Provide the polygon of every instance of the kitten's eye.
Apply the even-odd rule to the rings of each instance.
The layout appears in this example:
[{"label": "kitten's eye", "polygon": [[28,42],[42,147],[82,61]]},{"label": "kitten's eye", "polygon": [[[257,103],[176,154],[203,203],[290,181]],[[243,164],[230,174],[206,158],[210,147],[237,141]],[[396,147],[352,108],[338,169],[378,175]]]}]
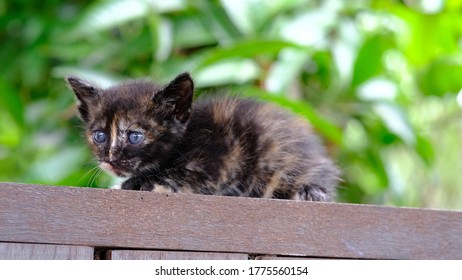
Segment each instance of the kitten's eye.
[{"label": "kitten's eye", "polygon": [[93,139],[96,143],[100,144],[105,142],[107,139],[106,133],[102,131],[96,131],[94,132],[93,133]]},{"label": "kitten's eye", "polygon": [[128,135],[128,141],[132,144],[137,145],[135,144],[140,144],[144,139],[144,134],[140,132],[130,132]]}]

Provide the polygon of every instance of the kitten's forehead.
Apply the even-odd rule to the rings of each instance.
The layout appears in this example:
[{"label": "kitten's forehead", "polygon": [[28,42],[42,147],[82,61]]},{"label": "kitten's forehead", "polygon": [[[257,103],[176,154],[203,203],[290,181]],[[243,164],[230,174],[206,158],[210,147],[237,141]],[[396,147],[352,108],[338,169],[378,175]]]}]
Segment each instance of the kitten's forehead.
[{"label": "kitten's forehead", "polygon": [[139,114],[143,114],[150,110],[154,102],[153,98],[158,92],[162,90],[162,86],[159,85],[152,82],[141,80],[133,80],[102,90],[102,98],[99,109],[107,114],[112,114],[116,112],[122,115],[126,114],[129,118],[131,113],[138,112]]},{"label": "kitten's forehead", "polygon": [[94,120],[90,126],[93,129],[104,128],[115,127],[120,130],[126,130],[140,127],[141,126],[139,122],[140,120],[140,115],[135,111],[131,111],[126,112],[121,110],[117,110],[119,111],[111,112],[105,111],[101,112],[99,116],[96,116]]},{"label": "kitten's forehead", "polygon": [[146,97],[152,98],[158,91],[162,90],[162,86],[149,81],[141,80],[131,80],[121,84],[105,89],[103,94],[109,97],[126,99],[137,98],[148,98]]}]

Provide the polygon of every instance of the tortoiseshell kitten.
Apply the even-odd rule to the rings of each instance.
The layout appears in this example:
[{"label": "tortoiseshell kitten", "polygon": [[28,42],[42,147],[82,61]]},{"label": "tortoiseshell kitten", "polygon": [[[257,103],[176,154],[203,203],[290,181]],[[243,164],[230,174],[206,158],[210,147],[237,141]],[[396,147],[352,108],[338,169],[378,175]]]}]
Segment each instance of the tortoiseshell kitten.
[{"label": "tortoiseshell kitten", "polygon": [[79,113],[86,127],[86,138],[93,152],[99,160],[100,167],[116,175],[128,179],[121,185],[122,189],[162,192],[178,192],[214,195],[237,196],[324,201],[332,200],[340,172],[327,156],[324,148],[306,121],[272,105],[247,99],[229,98],[192,102],[194,86],[190,75],[184,72],[165,86],[142,80],[133,80],[103,90],[72,75],[66,80],[76,95]]}]

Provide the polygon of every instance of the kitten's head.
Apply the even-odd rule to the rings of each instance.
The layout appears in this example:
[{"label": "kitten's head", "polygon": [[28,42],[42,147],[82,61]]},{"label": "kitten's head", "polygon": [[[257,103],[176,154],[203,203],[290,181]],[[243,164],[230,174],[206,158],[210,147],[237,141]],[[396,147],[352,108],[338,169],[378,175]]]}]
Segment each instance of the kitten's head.
[{"label": "kitten's head", "polygon": [[193,91],[193,82],[188,73],[184,73],[178,76],[165,86],[146,81],[138,80],[131,81],[105,89],[99,88],[79,78],[72,76],[66,78],[69,85],[76,95],[79,114],[85,124],[86,132],[86,138],[92,151],[97,157],[102,168],[120,177],[130,177],[136,174],[142,174],[149,170],[154,170],[164,161],[169,159],[174,152],[173,148],[175,144],[182,137],[187,125],[191,107]]}]

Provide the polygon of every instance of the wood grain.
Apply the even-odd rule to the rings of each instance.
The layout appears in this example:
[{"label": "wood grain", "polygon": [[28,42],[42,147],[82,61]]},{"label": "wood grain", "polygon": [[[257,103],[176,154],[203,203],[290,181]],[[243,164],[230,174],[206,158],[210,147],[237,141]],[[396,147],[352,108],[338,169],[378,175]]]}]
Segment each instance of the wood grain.
[{"label": "wood grain", "polygon": [[107,259],[118,260],[248,260],[248,254],[222,253],[198,252],[169,251],[155,251],[133,250],[112,250],[107,253]]},{"label": "wood grain", "polygon": [[462,213],[458,212],[328,203],[173,194],[161,194],[131,191],[60,187],[50,187],[8,183],[0,183],[0,242],[23,242],[80,245],[92,247],[151,249],[179,251],[200,251],[291,256],[388,259],[462,259]]},{"label": "wood grain", "polygon": [[0,243],[0,260],[92,260],[94,250],[90,247],[79,246],[59,245],[35,244],[13,243]]}]

